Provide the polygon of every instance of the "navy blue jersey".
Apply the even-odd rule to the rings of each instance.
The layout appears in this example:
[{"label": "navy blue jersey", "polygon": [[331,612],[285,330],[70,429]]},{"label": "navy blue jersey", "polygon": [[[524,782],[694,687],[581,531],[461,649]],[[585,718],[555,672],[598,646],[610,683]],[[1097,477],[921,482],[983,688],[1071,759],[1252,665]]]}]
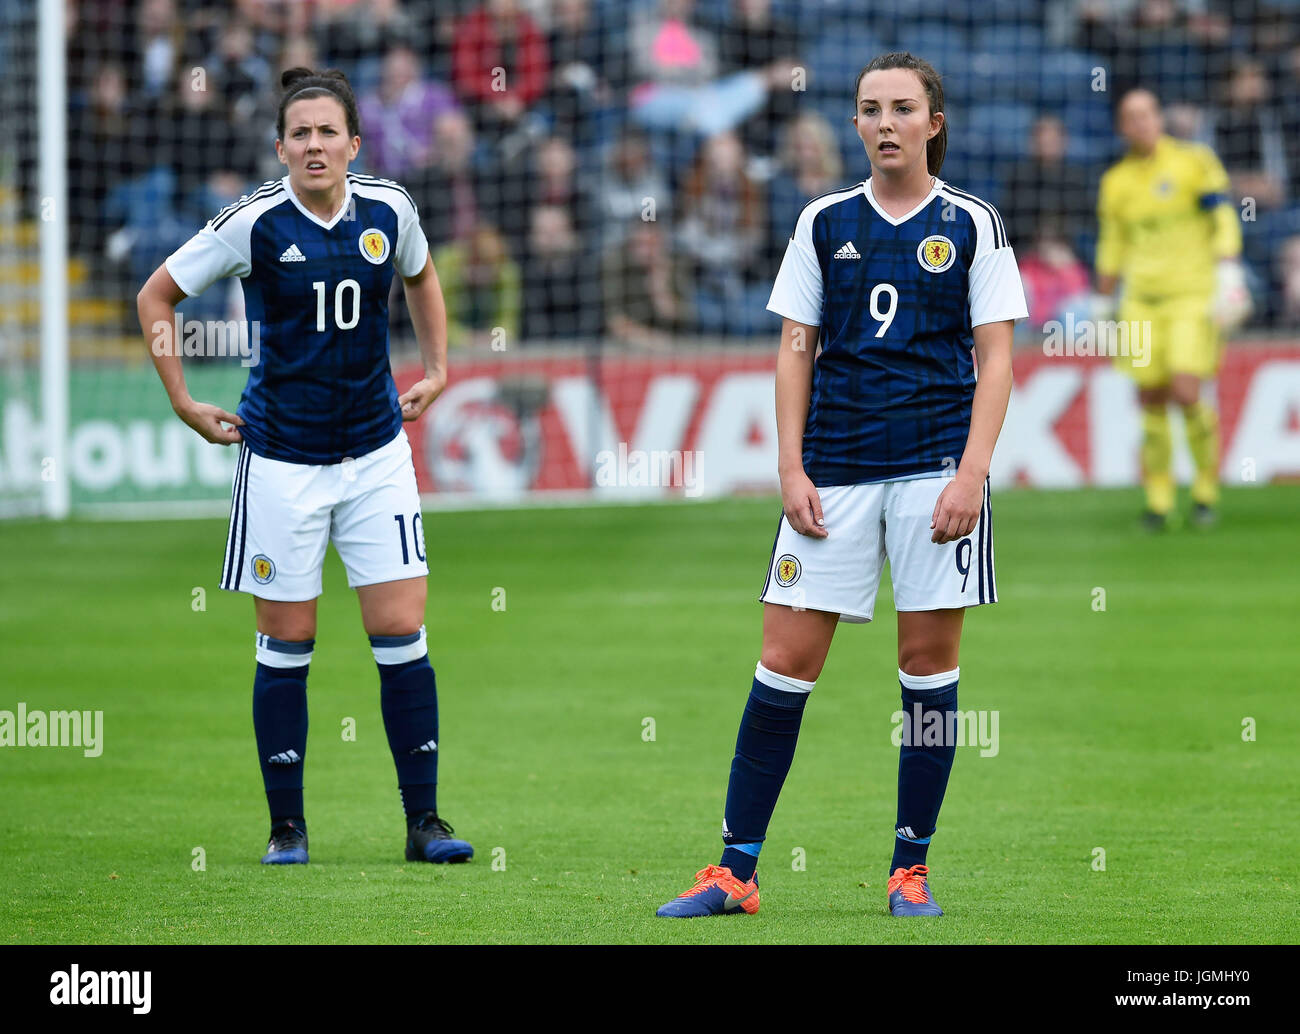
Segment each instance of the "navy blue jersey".
[{"label": "navy blue jersey", "polygon": [[969,431],[975,380],[972,327],[986,323],[1028,316],[1016,262],[1001,219],[992,206],[935,178],[931,194],[911,213],[896,219],[879,207],[868,180],[810,201],[800,213],[767,307],[785,317],[820,328],[821,351],[816,360],[803,445],[804,469],[815,486],[845,485],[955,472]]},{"label": "navy blue jersey", "polygon": [[328,223],[305,209],[286,178],[269,182],[224,209],[165,262],[170,275],[187,295],[194,296],[222,278],[241,277],[247,319],[258,335],[259,361],[253,366],[236,412],[244,421],[241,433],[253,454],[301,464],[328,464],[363,455],[390,442],[403,424],[388,354],[388,299],[394,268],[405,277],[417,276],[427,263],[428,245],[409,194],[393,181],[348,173],[342,207]]}]

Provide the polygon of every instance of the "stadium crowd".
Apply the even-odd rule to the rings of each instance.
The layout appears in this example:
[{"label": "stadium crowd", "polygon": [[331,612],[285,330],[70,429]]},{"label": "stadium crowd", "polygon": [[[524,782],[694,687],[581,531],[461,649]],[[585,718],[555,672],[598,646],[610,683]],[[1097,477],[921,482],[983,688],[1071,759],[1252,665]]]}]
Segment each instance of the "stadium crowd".
[{"label": "stadium crowd", "polygon": [[1245,255],[1257,302],[1253,327],[1294,327],[1300,319],[1300,3],[1295,0],[926,0],[267,0],[69,0],[69,186],[73,248],[124,288],[137,283],[222,206],[263,180],[283,175],[273,144],[280,69],[300,65],[345,70],[359,99],[363,144],[353,169],[400,181],[416,200],[446,295],[452,346],[486,342],[496,327],[525,344],[582,338],[665,348],[678,334],[769,338],[781,321],[764,307],[789,234],[804,201],[866,175],[865,157],[850,121],[855,73],[875,52],[910,48],[945,73],[951,134],[943,177],[1000,205],[1020,260],[1035,328],[1090,289],[1098,176],[1120,153],[1111,106],[1127,86],[1142,84],[1163,98],[1169,133],[1210,143],[1224,161],[1243,212]]}]

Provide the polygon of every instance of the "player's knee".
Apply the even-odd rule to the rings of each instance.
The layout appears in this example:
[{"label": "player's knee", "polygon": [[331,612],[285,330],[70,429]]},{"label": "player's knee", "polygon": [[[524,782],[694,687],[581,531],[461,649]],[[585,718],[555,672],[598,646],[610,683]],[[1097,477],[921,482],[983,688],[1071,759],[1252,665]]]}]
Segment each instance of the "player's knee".
[{"label": "player's knee", "polygon": [[793,647],[782,644],[765,644],[761,654],[761,664],[770,671],[785,677],[814,683],[819,676],[824,660]]},{"label": "player's knee", "polygon": [[316,631],[316,624],[314,619],[291,617],[284,617],[258,621],[257,631],[261,634],[283,641],[292,642],[301,642],[315,639]]},{"label": "player's knee", "polygon": [[1169,402],[1169,387],[1160,387],[1158,388],[1145,388],[1139,390],[1139,402],[1141,406],[1146,407],[1164,406]]},{"label": "player's knee", "polygon": [[956,658],[946,655],[946,652],[926,645],[900,646],[899,657],[899,668],[906,674],[916,676],[927,676],[950,671],[956,667]]}]

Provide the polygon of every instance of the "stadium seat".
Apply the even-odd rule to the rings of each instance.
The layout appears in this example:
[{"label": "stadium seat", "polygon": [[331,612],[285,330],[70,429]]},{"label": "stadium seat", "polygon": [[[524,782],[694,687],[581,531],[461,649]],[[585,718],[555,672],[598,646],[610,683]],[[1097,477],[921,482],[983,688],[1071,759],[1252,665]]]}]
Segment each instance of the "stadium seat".
[{"label": "stadium seat", "polygon": [[859,71],[875,56],[889,49],[886,45],[865,31],[848,34],[840,30],[821,33],[813,42],[805,56],[805,64],[809,71],[809,91],[820,97],[851,97],[854,81]]},{"label": "stadium seat", "polygon": [[1030,130],[1036,117],[1036,111],[1028,105],[1015,103],[987,103],[970,107],[968,120],[958,128],[954,122],[953,137],[960,136],[965,150],[974,158],[992,161],[1003,161],[1021,158],[1028,154]]},{"label": "stadium seat", "polygon": [[942,71],[950,56],[967,52],[970,47],[970,41],[963,29],[941,24],[907,24],[900,27],[897,40],[897,49],[905,50],[925,59]]}]

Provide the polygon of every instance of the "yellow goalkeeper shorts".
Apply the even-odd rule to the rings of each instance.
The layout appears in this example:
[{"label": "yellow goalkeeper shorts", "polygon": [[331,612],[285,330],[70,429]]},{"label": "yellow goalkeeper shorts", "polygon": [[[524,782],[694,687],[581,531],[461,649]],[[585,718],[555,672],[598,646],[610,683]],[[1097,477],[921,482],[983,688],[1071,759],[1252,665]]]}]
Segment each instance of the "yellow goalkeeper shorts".
[{"label": "yellow goalkeeper shorts", "polygon": [[1114,363],[1135,380],[1139,388],[1153,388],[1168,385],[1174,373],[1187,373],[1202,379],[1211,379],[1217,374],[1222,354],[1220,335],[1212,317],[1210,297],[1199,294],[1159,298],[1125,297],[1121,302],[1117,318],[1121,324],[1127,324],[1128,354],[1115,354]]}]

